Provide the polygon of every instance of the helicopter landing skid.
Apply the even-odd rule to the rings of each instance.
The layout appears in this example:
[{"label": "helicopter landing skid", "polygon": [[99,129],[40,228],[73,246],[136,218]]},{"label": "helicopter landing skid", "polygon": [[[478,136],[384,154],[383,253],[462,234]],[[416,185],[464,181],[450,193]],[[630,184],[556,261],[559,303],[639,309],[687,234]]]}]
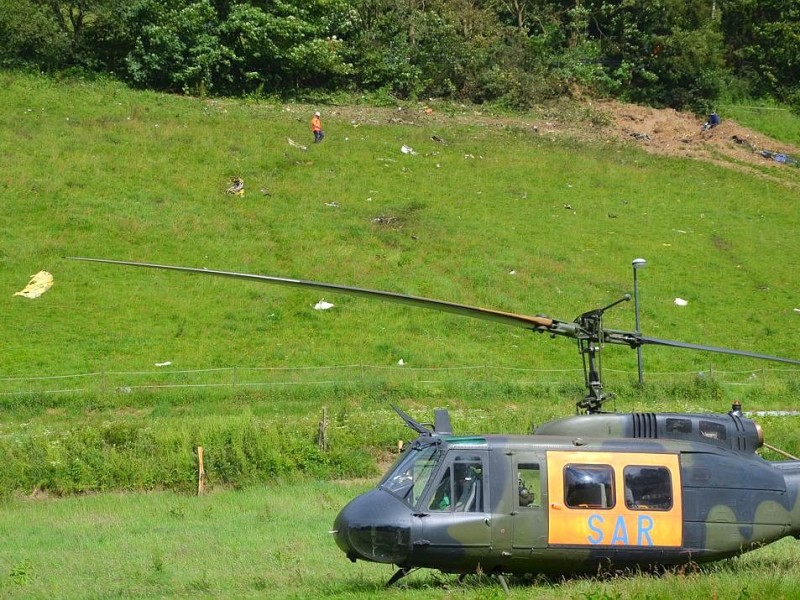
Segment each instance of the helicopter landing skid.
[{"label": "helicopter landing skid", "polygon": [[[506,578],[502,572],[494,572],[490,575],[497,579],[500,583],[504,590],[506,594],[510,594],[510,590]],[[470,573],[462,573],[458,579],[459,583],[463,583],[465,579]]]},{"label": "helicopter landing skid", "polygon": [[493,575],[497,578],[501,585],[505,593],[508,594],[510,593],[509,587],[505,577],[503,574],[498,572]]},{"label": "helicopter landing skid", "polygon": [[390,587],[399,580],[415,570],[417,568],[402,567],[398,569],[388,581],[385,586],[386,588]]}]

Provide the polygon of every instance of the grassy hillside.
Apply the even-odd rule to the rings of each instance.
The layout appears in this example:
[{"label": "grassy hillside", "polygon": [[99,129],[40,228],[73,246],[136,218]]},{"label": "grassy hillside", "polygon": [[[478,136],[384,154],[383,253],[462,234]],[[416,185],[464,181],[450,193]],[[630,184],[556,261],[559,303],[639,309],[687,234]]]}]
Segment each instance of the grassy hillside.
[{"label": "grassy hillside", "polygon": [[[209,100],[133,92],[113,83],[59,82],[4,73],[0,77],[0,191],[3,203],[0,245],[3,428],[15,437],[36,430],[51,453],[45,433],[96,424],[100,454],[126,446],[150,448],[154,438],[178,448],[211,439],[252,419],[254,436],[298,417],[310,426],[297,436],[311,439],[323,404],[354,422],[343,447],[380,446],[396,434],[386,398],[427,413],[437,404],[462,409],[460,427],[526,430],[530,421],[570,412],[581,391],[580,359],[572,342],[455,316],[360,299],[220,279],[68,261],[63,256],[93,256],[287,276],[414,294],[527,314],[546,314],[566,321],[632,291],[631,259],[644,256],[650,264],[640,275],[642,329],[651,336],[799,358],[796,257],[800,256],[796,178],[763,179],[703,162],[658,157],[592,138],[602,114],[563,107],[516,117],[484,115],[472,108],[434,104],[430,115],[421,104],[392,108],[320,107]],[[744,398],[747,408],[796,408],[797,370],[743,358],[664,348],[645,348],[646,389],[636,390],[636,354],[629,349],[609,346],[604,355],[607,388],[621,392],[618,409],[726,409],[733,397]],[[54,287],[36,301],[13,296],[42,268],[54,274]],[[633,330],[634,306],[628,302],[607,313],[606,326]],[[574,140],[545,134],[558,119],[574,122],[587,134]],[[308,122],[314,109],[321,108],[327,138],[312,145]],[[237,390],[196,387],[137,392],[137,387],[235,383]],[[705,386],[696,373],[723,373],[724,386]],[[233,176],[244,178],[245,196],[225,194]],[[83,489],[82,478],[71,472],[64,490]],[[323,297],[337,306],[325,312],[312,307]],[[78,394],[42,393],[77,387],[89,390]],[[363,433],[377,422],[385,424],[367,440]],[[282,386],[249,386],[276,377]],[[362,467],[340,467],[333,472],[364,473]],[[431,386],[415,380],[446,380]],[[201,420],[188,427],[187,415]]]},{"label": "grassy hillside", "polygon": [[[546,313],[564,320],[613,300],[632,288],[630,259],[643,255],[651,266],[641,273],[642,328],[651,335],[793,356],[800,355],[795,329],[798,283],[791,258],[798,255],[796,190],[701,163],[650,157],[624,148],[552,141],[534,133],[535,115],[502,125],[456,118],[427,119],[416,107],[390,111],[327,108],[325,114],[326,142],[303,151],[287,144],[287,137],[307,145],[310,107],[220,102],[130,92],[114,85],[57,84],[5,74],[2,89],[3,230],[2,259],[4,371],[8,376],[142,368],[169,359],[175,367],[324,365],[360,362],[392,365],[401,357],[411,366],[482,364],[553,367],[576,362],[570,343],[552,343],[493,325],[348,298],[330,298],[338,307],[328,312],[310,310],[321,294],[216,280],[63,261],[65,255],[97,256],[281,275],[393,290],[531,314]],[[655,349],[647,354],[653,370],[687,368],[709,364],[750,368],[751,361]],[[11,296],[40,268],[54,273],[55,288],[37,301]],[[630,303],[608,314],[608,325],[632,329],[634,308]],[[233,175],[245,180],[245,197],[224,194]],[[630,367],[633,353],[611,349],[615,367]],[[683,310],[672,303],[679,295],[690,302]],[[418,154],[402,154],[404,143]]]},{"label": "grassy hillside", "polygon": [[[83,84],[0,73],[0,340],[0,487],[5,545],[0,554],[0,593],[12,597],[87,597],[207,595],[322,597],[450,597],[452,579],[421,572],[408,580],[411,590],[380,591],[391,571],[376,565],[348,566],[324,533],[339,506],[374,478],[399,438],[410,435],[387,406],[391,401],[426,419],[435,405],[451,407],[458,432],[527,431],[531,424],[571,412],[583,389],[575,343],[459,317],[343,296],[324,295],[336,308],[315,311],[322,294],[214,278],[68,261],[64,255],[93,256],[268,274],[376,288],[568,320],[632,290],[631,259],[644,256],[650,264],[640,275],[642,329],[651,336],[798,357],[798,176],[762,178],[703,162],[656,157],[596,136],[603,114],[561,106],[518,117],[478,114],[474,109],[433,103],[432,115],[416,104],[392,109],[321,107],[327,139],[311,145],[308,121],[315,107],[207,100],[134,92],[110,83]],[[749,409],[797,409],[798,370],[744,358],[664,348],[645,348],[645,387],[636,387],[636,353],[611,346],[604,353],[607,388],[619,392],[619,410],[724,410],[739,397]],[[782,544],[706,569],[651,578],[516,582],[511,595],[576,598],[685,597],[786,595],[796,588],[796,547]],[[210,494],[91,495],[31,503],[8,495],[167,489],[190,492],[196,484],[195,448],[204,445]],[[760,418],[771,444],[800,453],[799,419]],[[52,272],[56,284],[35,301],[13,295],[42,268]],[[634,329],[634,307],[628,302],[607,313],[607,327]],[[501,597],[500,587],[468,582],[453,592],[462,597]],[[559,119],[576,121],[585,134],[573,139],[546,134]],[[324,406],[329,409],[330,450],[320,451],[315,439]],[[245,179],[244,197],[225,194],[233,176]],[[330,486],[308,480],[356,477],[369,479]]]}]

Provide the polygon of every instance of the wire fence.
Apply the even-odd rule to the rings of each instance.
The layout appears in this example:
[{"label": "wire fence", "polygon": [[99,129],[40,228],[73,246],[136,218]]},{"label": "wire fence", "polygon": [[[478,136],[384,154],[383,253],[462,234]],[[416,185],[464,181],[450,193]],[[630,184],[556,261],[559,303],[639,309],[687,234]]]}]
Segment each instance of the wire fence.
[{"label": "wire fence", "polygon": [[[374,383],[391,384],[434,384],[476,382],[491,382],[524,385],[574,385],[583,382],[582,369],[541,369],[502,367],[487,365],[423,368],[403,366],[352,365],[293,367],[233,367],[186,369],[174,369],[169,365],[146,371],[102,371],[61,375],[38,375],[0,378],[0,396],[81,393],[130,393],[136,390],[162,390],[200,388],[223,388],[236,389],[290,386],[330,386]],[[644,372],[645,382],[664,384],[708,380],[727,386],[762,387],[796,384],[800,381],[800,369],[763,368],[754,370],[727,371],[710,368],[703,370],[672,372]],[[638,381],[638,372],[606,369],[606,379],[616,381]]]}]

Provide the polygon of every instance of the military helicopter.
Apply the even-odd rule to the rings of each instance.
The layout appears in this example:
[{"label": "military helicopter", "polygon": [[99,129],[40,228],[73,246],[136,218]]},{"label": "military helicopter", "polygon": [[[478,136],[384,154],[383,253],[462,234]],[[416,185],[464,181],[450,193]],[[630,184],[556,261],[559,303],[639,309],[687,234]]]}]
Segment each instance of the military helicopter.
[{"label": "military helicopter", "polygon": [[603,313],[629,298],[629,294],[607,306],[581,314],[572,323],[543,316],[527,316],[407,295],[304,280],[195,268],[103,259],[69,257],[78,260],[204,274],[348,294],[454,313],[577,340],[584,367],[587,396],[576,404],[578,414],[546,423],[529,435],[456,435],[447,410],[435,409],[433,425],[420,423],[397,407],[392,407],[418,436],[373,489],[353,499],[337,514],[332,531],[336,543],[349,559],[396,565],[387,587],[420,567],[464,575],[479,572],[496,575],[507,590],[505,574],[589,574],[604,568],[656,568],[717,560],[734,556],[791,535],[800,540],[800,460],[766,461],[755,452],[765,444],[761,427],[744,416],[737,402],[724,414],[666,413],[603,413],[604,400],[598,355],[606,343],[630,346],[657,345],[728,354],[799,365],[800,360],[663,339],[602,327]]}]

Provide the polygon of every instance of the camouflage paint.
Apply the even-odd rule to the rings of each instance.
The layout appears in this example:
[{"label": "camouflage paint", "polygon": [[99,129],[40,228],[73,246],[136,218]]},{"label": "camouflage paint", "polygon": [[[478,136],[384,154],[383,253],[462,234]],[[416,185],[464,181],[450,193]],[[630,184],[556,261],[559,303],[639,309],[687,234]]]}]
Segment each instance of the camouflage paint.
[{"label": "camouflage paint", "polygon": [[[593,419],[588,430],[599,437],[581,437],[578,418],[565,420],[553,428],[559,435],[536,435],[433,436],[442,455],[437,472],[430,479],[431,484],[415,506],[388,497],[381,487],[343,511],[336,524],[337,542],[350,558],[395,564],[404,570],[420,567],[455,573],[484,572],[558,574],[596,572],[598,568],[648,567],[710,561],[738,554],[789,535],[800,536],[800,461],[767,462],[740,444],[724,446],[724,440],[638,438],[623,426],[621,416]],[[425,508],[432,497],[434,483],[452,461],[455,453],[480,453],[484,461],[485,502],[480,511],[466,513],[430,511]],[[602,510],[569,508],[564,501],[564,466],[571,464],[606,464],[613,468],[616,505]],[[623,469],[627,466],[662,467],[668,471],[672,486],[672,504],[668,510],[635,510],[625,507]],[[520,464],[539,464],[540,472],[539,507],[520,506],[517,479]],[[732,422],[726,414],[718,420]],[[746,447],[752,448],[752,433]]]}]

